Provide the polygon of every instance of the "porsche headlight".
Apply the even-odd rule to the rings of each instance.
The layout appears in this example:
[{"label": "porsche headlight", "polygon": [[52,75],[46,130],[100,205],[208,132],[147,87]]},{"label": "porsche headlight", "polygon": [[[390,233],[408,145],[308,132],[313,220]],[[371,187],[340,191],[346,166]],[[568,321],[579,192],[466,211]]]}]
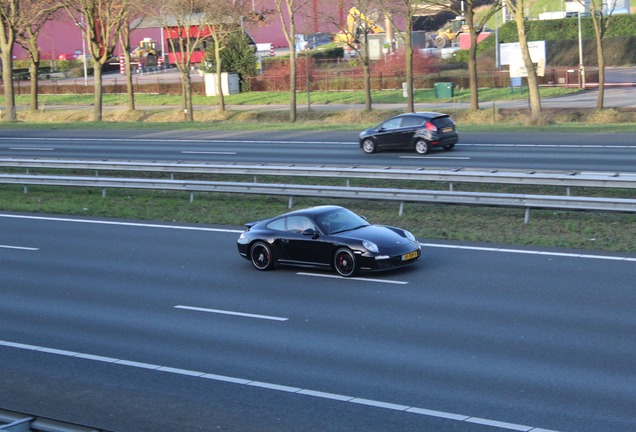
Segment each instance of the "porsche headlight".
[{"label": "porsche headlight", "polygon": [[415,237],[414,236],[411,232],[404,230],[404,233],[407,238],[412,241],[416,241]]},{"label": "porsche headlight", "polygon": [[369,251],[374,253],[378,253],[379,251],[378,246],[374,243],[370,241],[366,240],[363,241],[363,246]]}]

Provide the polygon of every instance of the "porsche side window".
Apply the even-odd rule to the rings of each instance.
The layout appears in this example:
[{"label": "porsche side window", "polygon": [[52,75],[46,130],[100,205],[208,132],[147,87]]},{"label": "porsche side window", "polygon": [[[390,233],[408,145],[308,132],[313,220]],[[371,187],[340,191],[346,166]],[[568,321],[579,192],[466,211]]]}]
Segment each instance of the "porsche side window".
[{"label": "porsche side window", "polygon": [[315,229],[313,224],[307,217],[303,216],[291,216],[287,218],[287,231],[292,232],[298,233],[302,233],[306,230],[310,228]]},{"label": "porsche side window", "polygon": [[267,223],[267,228],[274,230],[283,231],[285,231],[285,218],[281,218],[273,221],[268,224]]}]

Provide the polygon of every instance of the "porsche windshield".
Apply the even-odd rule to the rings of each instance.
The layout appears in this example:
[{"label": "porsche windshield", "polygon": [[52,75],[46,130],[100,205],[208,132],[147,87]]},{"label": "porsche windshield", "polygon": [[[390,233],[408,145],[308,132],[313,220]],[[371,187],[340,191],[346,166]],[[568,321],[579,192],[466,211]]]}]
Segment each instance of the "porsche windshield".
[{"label": "porsche windshield", "polygon": [[365,219],[346,209],[337,209],[316,216],[316,221],[322,231],[327,235],[355,229],[370,225]]}]

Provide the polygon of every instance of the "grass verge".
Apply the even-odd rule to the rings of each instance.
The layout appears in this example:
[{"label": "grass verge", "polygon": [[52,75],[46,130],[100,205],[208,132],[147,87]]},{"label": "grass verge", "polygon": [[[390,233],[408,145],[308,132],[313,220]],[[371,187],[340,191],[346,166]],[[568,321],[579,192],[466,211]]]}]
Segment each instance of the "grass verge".
[{"label": "grass verge", "polygon": [[[367,217],[370,222],[399,226],[411,230],[419,239],[466,241],[484,243],[566,248],[631,253],[636,253],[636,214],[542,210],[532,210],[529,224],[524,224],[524,210],[518,209],[405,203],[403,216],[399,216],[399,203],[357,200],[329,200],[294,198],[294,208],[325,204],[337,204],[345,206]],[[19,185],[0,186],[0,207],[6,211],[71,215],[76,216],[114,218],[239,226],[248,221],[269,217],[288,211],[288,198],[253,195],[232,196],[230,200],[228,194],[208,193],[197,193],[191,203],[189,193],[154,191],[109,189],[104,199],[99,188],[30,187],[27,195]]]}]

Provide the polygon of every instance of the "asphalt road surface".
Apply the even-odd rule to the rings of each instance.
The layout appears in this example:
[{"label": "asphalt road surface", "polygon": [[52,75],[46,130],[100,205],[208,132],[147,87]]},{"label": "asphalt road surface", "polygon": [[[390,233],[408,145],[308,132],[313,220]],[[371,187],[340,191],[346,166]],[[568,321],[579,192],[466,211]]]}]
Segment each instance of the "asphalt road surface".
[{"label": "asphalt road surface", "polygon": [[315,165],[355,165],[454,168],[469,168],[622,172],[636,172],[636,133],[601,134],[579,133],[460,133],[460,141],[454,150],[449,152],[437,151],[425,156],[418,155],[414,152],[383,152],[371,155],[363,154],[357,142],[357,132],[339,132],[329,131],[311,132],[301,131],[279,132],[249,131],[110,131],[106,134],[102,131],[2,130],[0,134],[0,157],[55,159],[98,159],[257,163],[270,163]]},{"label": "asphalt road surface", "polygon": [[353,431],[428,431],[493,432],[497,431],[626,432],[636,431],[636,314],[636,256],[432,242],[423,238],[423,261],[410,268],[345,280],[327,272],[285,268],[260,273],[236,253],[237,228],[168,224],[164,225],[2,214],[0,218],[0,407],[118,431]]}]

